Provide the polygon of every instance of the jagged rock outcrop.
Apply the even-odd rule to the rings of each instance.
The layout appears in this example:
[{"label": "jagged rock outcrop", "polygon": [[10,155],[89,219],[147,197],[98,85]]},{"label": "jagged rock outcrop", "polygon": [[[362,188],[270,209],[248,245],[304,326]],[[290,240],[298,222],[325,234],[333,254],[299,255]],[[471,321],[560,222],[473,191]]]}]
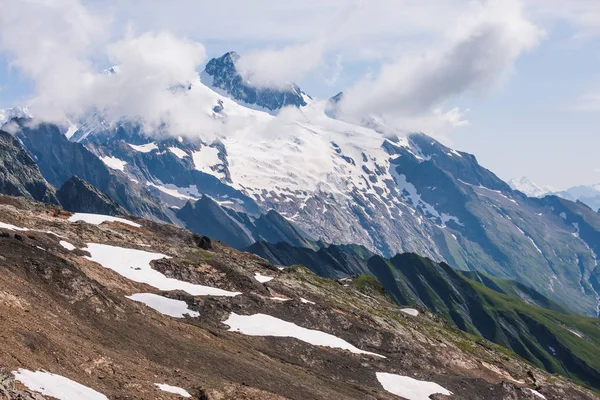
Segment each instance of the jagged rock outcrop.
[{"label": "jagged rock outcrop", "polygon": [[35,162],[15,137],[9,133],[0,130],[0,193],[12,196],[20,196],[40,201],[55,204],[59,204],[55,194],[55,190],[44,178]]},{"label": "jagged rock outcrop", "polygon": [[290,83],[288,88],[261,88],[253,86],[242,77],[238,72],[236,68],[236,63],[240,57],[236,52],[229,52],[220,57],[211,59],[207,64],[204,73],[212,78],[212,86],[225,91],[235,99],[244,103],[261,107],[274,111],[290,105],[298,107],[307,105],[299,86]]},{"label": "jagged rock outcrop", "polygon": [[126,210],[92,185],[76,176],[74,176],[63,184],[61,188],[57,191],[56,195],[64,209],[73,212],[92,213],[106,215],[120,215],[127,214]]}]

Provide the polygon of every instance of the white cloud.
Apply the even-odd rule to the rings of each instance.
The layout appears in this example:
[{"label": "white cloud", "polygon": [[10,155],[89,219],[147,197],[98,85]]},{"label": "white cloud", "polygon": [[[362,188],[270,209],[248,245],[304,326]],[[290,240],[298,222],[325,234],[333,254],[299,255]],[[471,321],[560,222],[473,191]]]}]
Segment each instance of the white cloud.
[{"label": "white cloud", "polygon": [[323,65],[323,58],[339,39],[339,35],[351,19],[358,11],[363,9],[364,2],[360,0],[351,2],[340,10],[332,19],[325,29],[314,39],[298,44],[287,45],[281,48],[270,48],[253,52],[242,56],[236,64],[237,70],[256,86],[279,87],[296,81]]},{"label": "white cloud", "polygon": [[[443,43],[423,53],[406,54],[393,63],[385,64],[375,78],[364,79],[348,90],[340,106],[343,115],[349,118],[357,118],[367,115],[383,115],[388,122],[406,127],[410,125],[407,121],[423,122],[426,118],[442,119],[455,126],[465,125],[457,108],[443,113],[439,107],[457,96],[467,93],[484,93],[500,84],[512,70],[516,60],[521,54],[537,45],[543,33],[524,16],[520,2],[515,0],[492,0],[484,2],[472,2],[470,11],[460,18],[457,25],[447,33]],[[411,129],[423,129],[417,126]]]},{"label": "white cloud", "polygon": [[[107,43],[109,20],[92,15],[78,0],[25,0],[16,2],[10,1],[2,4],[0,18],[0,49],[8,53],[14,64],[35,83],[35,93],[30,103],[30,111],[37,118],[53,121],[63,121],[66,114],[76,119],[92,109],[101,110],[110,122],[125,118],[140,118],[149,129],[156,129],[166,123],[171,131],[178,134],[198,134],[200,127],[209,132],[212,119],[200,110],[210,109],[211,104],[204,104],[205,99],[188,93],[184,90],[168,90],[175,85],[188,82],[198,77],[196,70],[205,60],[205,50],[202,44],[175,36],[167,32],[149,32],[136,36],[131,30],[122,39]],[[119,66],[117,74],[107,74],[102,72],[97,60]]]},{"label": "white cloud", "polygon": [[574,110],[578,111],[591,112],[595,112],[600,111],[600,90],[592,90],[587,92],[580,97],[572,108]]},{"label": "white cloud", "polygon": [[254,85],[258,86],[279,87],[296,81],[315,69],[321,65],[325,53],[327,49],[326,42],[323,38],[312,42],[296,45],[292,45],[279,49],[268,49],[242,56],[236,64],[236,67],[240,73]]},{"label": "white cloud", "polygon": [[[390,123],[405,130],[444,131],[469,124],[463,111],[454,106],[454,100],[466,93],[482,94],[498,86],[510,73],[516,59],[540,40],[542,33],[528,18],[540,23],[566,19],[587,34],[600,24],[600,6],[595,1],[525,0],[434,0],[423,2],[408,0],[373,0],[361,3],[354,0],[307,0],[300,2],[224,0],[207,5],[193,0],[123,2],[119,0],[0,0],[0,49],[11,54],[12,64],[34,81],[36,90],[32,113],[57,120],[65,110],[77,115],[92,107],[104,109],[111,119],[139,115],[153,128],[164,121],[179,131],[191,131],[211,123],[204,114],[197,112],[200,99],[191,94],[165,91],[165,87],[191,79],[204,60],[204,48],[197,40],[222,46],[242,47],[239,67],[256,84],[282,84],[297,80],[320,69],[331,70],[331,76],[323,80],[326,85],[335,85],[344,66],[344,79],[357,60],[384,64],[373,77],[366,77],[348,90],[342,109],[353,116],[379,112]],[[97,72],[111,63],[121,65],[120,75],[108,77]],[[329,69],[323,60],[336,59],[334,68]],[[134,28],[122,37],[121,26]],[[243,47],[256,49],[248,54]]]},{"label": "white cloud", "polygon": [[335,63],[334,63],[332,75],[328,78],[325,79],[325,84],[330,87],[336,85],[343,71],[343,58],[342,56],[338,54],[335,59]]}]

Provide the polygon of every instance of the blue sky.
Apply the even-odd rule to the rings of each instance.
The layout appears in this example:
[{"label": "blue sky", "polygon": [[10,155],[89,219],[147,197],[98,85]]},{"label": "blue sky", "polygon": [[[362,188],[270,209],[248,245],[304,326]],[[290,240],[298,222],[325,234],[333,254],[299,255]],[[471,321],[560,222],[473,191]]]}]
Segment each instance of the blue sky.
[{"label": "blue sky", "polygon": [[[309,0],[298,3],[264,0],[249,2],[230,0],[207,4],[190,0],[121,2],[116,0],[57,0],[31,10],[33,1],[0,0],[5,20],[0,15],[0,108],[24,104],[40,95],[49,105],[53,92],[60,106],[78,88],[56,70],[73,71],[72,77],[91,65],[98,70],[111,64],[115,54],[113,43],[134,38],[147,32],[167,32],[174,37],[168,51],[182,43],[198,53],[180,63],[200,69],[208,59],[234,49],[248,60],[247,68],[258,81],[263,78],[275,81],[295,81],[314,98],[327,98],[342,90],[370,104],[351,103],[353,112],[373,113],[380,109],[390,122],[403,129],[424,131],[452,147],[475,154],[482,164],[504,178],[528,176],[536,183],[562,189],[574,185],[600,183],[600,162],[597,157],[600,101],[595,97],[600,91],[599,45],[600,5],[596,1],[521,0],[494,1],[434,0],[427,1],[399,0],[354,1],[350,0]],[[17,21],[35,21],[20,35],[9,24]],[[39,41],[55,39],[55,51],[46,52]],[[445,113],[456,108],[460,119],[451,121]],[[487,40],[477,44],[466,40],[480,34]]]}]

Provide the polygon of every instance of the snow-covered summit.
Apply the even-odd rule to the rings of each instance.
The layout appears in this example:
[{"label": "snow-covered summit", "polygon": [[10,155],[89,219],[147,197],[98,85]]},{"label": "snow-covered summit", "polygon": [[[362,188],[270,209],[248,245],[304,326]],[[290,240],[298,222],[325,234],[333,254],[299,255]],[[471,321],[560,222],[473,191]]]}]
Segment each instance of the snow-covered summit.
[{"label": "snow-covered summit", "polygon": [[289,84],[288,87],[280,88],[256,87],[238,72],[236,64],[241,57],[235,52],[231,51],[218,58],[213,58],[208,62],[203,74],[211,78],[205,80],[208,85],[224,91],[237,100],[247,104],[265,108],[271,111],[275,111],[287,106],[294,106],[299,107],[307,105],[306,96],[296,84]]},{"label": "snow-covered summit", "polygon": [[547,186],[541,187],[532,182],[529,178],[525,177],[518,178],[512,178],[507,182],[512,189],[520,191],[530,197],[542,197],[553,192],[553,189]]},{"label": "snow-covered summit", "polygon": [[29,107],[12,107],[14,108],[0,109],[0,127],[12,119],[19,118],[30,118],[32,117],[28,108]]}]

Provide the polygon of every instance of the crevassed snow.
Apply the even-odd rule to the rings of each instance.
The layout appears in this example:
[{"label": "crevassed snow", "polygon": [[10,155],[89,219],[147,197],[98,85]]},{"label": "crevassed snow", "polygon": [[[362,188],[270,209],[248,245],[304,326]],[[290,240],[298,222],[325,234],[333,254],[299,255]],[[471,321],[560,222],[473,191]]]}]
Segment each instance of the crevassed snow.
[{"label": "crevassed snow", "polygon": [[177,394],[185,398],[188,398],[193,397],[184,389],[179,387],[173,386],[167,384],[163,384],[155,383],[155,384],[160,390],[165,392]]},{"label": "crevassed snow", "polygon": [[14,225],[0,222],[0,228],[16,231],[29,231],[29,229],[28,228],[24,228],[18,227]]},{"label": "crevassed snow", "polygon": [[122,218],[104,215],[97,214],[83,213],[76,213],[69,217],[68,221],[73,222],[83,221],[84,222],[95,225],[99,225],[105,222],[118,222],[129,225],[135,227],[141,227],[141,225],[127,220]]},{"label": "crevassed snow", "polygon": [[113,156],[107,156],[103,157],[100,157],[101,161],[108,167],[112,169],[117,170],[124,171],[125,166],[127,165],[127,162],[119,159]]},{"label": "crevassed snow", "polygon": [[87,248],[83,249],[91,254],[91,256],[86,256],[87,259],[98,263],[104,267],[111,269],[128,279],[141,283],[145,283],[158,289],[164,291],[177,290],[182,290],[194,296],[235,296],[242,293],[228,291],[216,288],[194,284],[176,279],[167,277],[150,266],[151,261],[170,257],[160,253],[153,253],[135,249],[131,249],[102,244],[92,243],[88,243]]},{"label": "crevassed snow", "polygon": [[126,297],[132,300],[143,303],[149,307],[161,313],[162,314],[177,318],[183,318],[187,313],[191,317],[198,317],[200,314],[196,311],[190,310],[184,301],[167,298],[156,294],[146,293],[138,293]]},{"label": "crevassed snow", "polygon": [[412,316],[416,316],[415,317],[419,315],[419,311],[415,309],[411,308],[402,308],[404,309],[400,309],[400,311]]},{"label": "crevassed snow", "polygon": [[255,273],[254,277],[257,281],[261,283],[265,283],[270,281],[274,279],[274,277],[272,277],[260,274],[261,273]]},{"label": "crevassed snow", "polygon": [[189,155],[185,152],[185,151],[177,147],[168,147],[168,150],[176,156],[181,159]]},{"label": "crevassed snow", "polygon": [[435,394],[452,395],[452,393],[443,387],[434,382],[422,381],[414,379],[410,377],[388,373],[378,372],[376,375],[379,382],[386,391],[409,400],[429,400],[431,395]]},{"label": "crevassed snow", "polygon": [[24,369],[20,369],[17,371],[13,371],[16,380],[20,382],[29,389],[47,396],[50,396],[60,400],[109,400],[106,396],[86,386],[80,384],[65,377],[47,372],[43,371],[37,371],[35,372]]},{"label": "crevassed snow", "polygon": [[59,243],[62,247],[70,251],[75,250],[76,248],[74,245],[66,241],[62,240]]},{"label": "crevassed snow", "polygon": [[158,147],[155,142],[151,142],[143,145],[138,145],[128,144],[130,147],[139,152],[146,153],[148,153],[156,149],[158,149]]},{"label": "crevassed snow", "polygon": [[356,354],[367,354],[379,357],[386,358],[378,354],[361,350],[342,339],[330,334],[316,330],[307,329],[290,322],[285,321],[265,314],[256,314],[249,316],[243,316],[233,313],[231,313],[228,319],[223,323],[230,326],[229,331],[239,332],[251,336],[292,337],[313,345],[344,349]]},{"label": "crevassed snow", "polygon": [[218,174],[210,168],[222,163],[222,161],[218,158],[219,150],[213,147],[206,146],[197,151],[192,153],[192,157],[194,164],[196,170],[209,174],[216,176],[218,178],[220,178],[219,174]]}]

